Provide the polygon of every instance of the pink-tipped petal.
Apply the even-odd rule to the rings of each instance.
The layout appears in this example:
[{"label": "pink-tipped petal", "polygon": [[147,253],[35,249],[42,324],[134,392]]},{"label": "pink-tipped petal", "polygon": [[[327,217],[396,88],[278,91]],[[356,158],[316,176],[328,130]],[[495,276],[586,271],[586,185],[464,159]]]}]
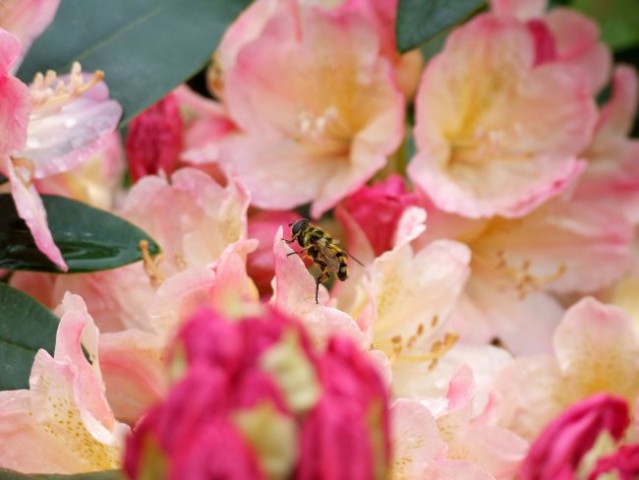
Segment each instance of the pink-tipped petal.
[{"label": "pink-tipped petal", "polygon": [[26,140],[29,117],[31,110],[31,99],[28,87],[16,78],[6,74],[7,70],[13,65],[19,53],[20,44],[17,38],[4,30],[0,29],[0,155],[15,153],[23,148]]},{"label": "pink-tipped petal", "polygon": [[68,269],[59,249],[55,244],[47,222],[47,215],[40,197],[33,185],[28,185],[30,172],[20,167],[14,166],[10,158],[5,158],[5,170],[8,174],[11,185],[11,190],[18,214],[25,222],[30,231],[39,250],[51,260],[61,271],[67,271]]}]

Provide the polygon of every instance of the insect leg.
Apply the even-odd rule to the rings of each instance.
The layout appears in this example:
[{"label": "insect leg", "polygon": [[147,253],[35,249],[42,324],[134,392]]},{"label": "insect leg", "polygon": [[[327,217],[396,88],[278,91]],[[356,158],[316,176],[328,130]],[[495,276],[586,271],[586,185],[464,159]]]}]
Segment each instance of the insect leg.
[{"label": "insect leg", "polygon": [[329,280],[330,277],[327,264],[323,262],[316,260],[317,265],[322,269],[316,280],[316,290],[315,294],[316,304],[318,304],[319,287],[320,283],[324,283],[325,281]]}]

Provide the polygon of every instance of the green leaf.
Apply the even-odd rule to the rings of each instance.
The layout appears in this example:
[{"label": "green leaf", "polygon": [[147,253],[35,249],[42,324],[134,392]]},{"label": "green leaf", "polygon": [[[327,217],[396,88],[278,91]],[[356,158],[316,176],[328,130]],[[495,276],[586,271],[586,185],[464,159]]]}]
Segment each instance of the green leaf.
[{"label": "green leaf", "polygon": [[441,32],[467,18],[485,4],[485,0],[399,0],[396,28],[397,45],[400,52],[404,52],[413,49],[430,40]]},{"label": "green leaf", "polygon": [[249,4],[250,0],[62,0],[53,24],[33,45],[18,74],[23,81],[30,82],[36,72],[51,69],[67,74],[73,61],[80,61],[85,71],[103,70],[112,96],[122,104],[125,112],[120,124],[125,124],[133,117],[200,70],[207,61],[229,23]]},{"label": "green leaf", "polygon": [[124,478],[120,471],[116,470],[97,472],[68,475],[52,474],[25,474],[9,470],[0,469],[0,480],[27,480],[31,479],[36,480],[119,480]]},{"label": "green leaf", "polygon": [[608,44],[614,51],[625,49],[639,44],[639,2],[636,0],[609,0],[605,1],[597,0],[577,0],[573,3],[572,7],[593,18],[599,25],[601,29],[601,36],[604,42]]},{"label": "green leaf", "polygon": [[[49,225],[53,238],[69,268],[69,273],[89,272],[116,268],[142,259],[139,242],[146,239],[149,243],[149,252],[153,255],[159,253],[159,246],[144,232],[130,223],[105,211],[91,207],[81,202],[58,196],[42,195],[43,202],[48,216]],[[0,197],[0,269],[59,272],[56,266],[38,250],[26,225],[18,216],[11,196],[3,193]]]},{"label": "green leaf", "polygon": [[35,354],[42,347],[53,355],[56,335],[59,319],[46,308],[29,296],[4,284],[0,284],[0,349],[0,390],[11,390],[28,388],[28,381]]}]

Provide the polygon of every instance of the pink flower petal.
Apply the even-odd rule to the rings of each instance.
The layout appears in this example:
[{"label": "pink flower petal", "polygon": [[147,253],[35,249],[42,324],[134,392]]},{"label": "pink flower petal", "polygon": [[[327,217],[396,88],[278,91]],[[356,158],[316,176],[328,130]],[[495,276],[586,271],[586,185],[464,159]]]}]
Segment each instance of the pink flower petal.
[{"label": "pink flower petal", "polygon": [[31,109],[31,99],[28,87],[16,78],[6,74],[7,70],[13,65],[19,53],[20,45],[17,38],[0,28],[0,155],[11,154],[23,148],[26,140],[27,126]]},{"label": "pink flower petal", "polygon": [[539,17],[543,15],[546,8],[547,0],[490,0],[490,4],[491,10],[500,15],[511,16],[521,20],[526,20]]},{"label": "pink flower petal", "polygon": [[108,99],[108,90],[104,82],[100,82],[78,97],[62,106],[59,110],[47,111],[31,118],[29,122],[27,145],[20,155],[30,159],[35,165],[35,177],[40,178],[60,173],[71,169],[84,161],[103,146],[108,136],[116,127],[122,112],[121,106],[116,101]]},{"label": "pink flower petal", "polygon": [[595,93],[601,90],[609,80],[612,66],[612,54],[610,48],[603,43],[599,41],[599,27],[593,20],[571,9],[559,7],[550,10],[546,17],[546,22],[555,37],[557,48],[557,60],[564,64],[574,66],[588,82],[590,90]]},{"label": "pink flower petal", "polygon": [[[30,181],[29,177],[30,173],[25,171],[21,173],[22,167],[15,167],[9,158],[5,158],[4,165],[4,169],[8,175],[11,185],[11,190],[18,214],[25,222],[30,231],[39,250],[51,260],[61,271],[67,271],[68,269],[59,249],[55,244],[47,223],[47,215],[40,197],[33,185],[27,186],[26,182]],[[24,174],[26,178],[21,177]]]},{"label": "pink flower petal", "polygon": [[558,363],[562,371],[574,376],[584,389],[593,391],[606,390],[632,398],[639,385],[635,373],[639,365],[639,344],[632,321],[624,311],[614,306],[603,305],[590,297],[586,297],[569,309],[555,334],[554,340]]},{"label": "pink flower petal", "polygon": [[43,33],[52,21],[59,6],[59,0],[8,0],[2,3],[2,15],[0,18],[0,28],[7,30],[19,38],[22,46],[20,56],[20,60],[12,66],[12,71],[15,72],[32,44],[33,40]]}]

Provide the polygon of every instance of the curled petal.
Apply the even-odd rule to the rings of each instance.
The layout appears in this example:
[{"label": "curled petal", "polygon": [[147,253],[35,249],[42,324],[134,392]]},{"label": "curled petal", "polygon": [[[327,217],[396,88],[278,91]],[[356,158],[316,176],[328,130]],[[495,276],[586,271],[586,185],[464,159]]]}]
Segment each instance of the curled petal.
[{"label": "curled petal", "polygon": [[557,60],[567,65],[573,66],[587,82],[591,92],[599,92],[609,80],[612,66],[612,54],[608,46],[599,41],[599,28],[596,22],[585,16],[571,9],[558,7],[550,10],[547,15],[545,20],[556,41],[557,53]]},{"label": "curled petal", "polygon": [[0,150],[0,155],[10,154],[22,149],[26,141],[27,129],[31,107],[30,94],[27,86],[17,79],[5,73],[13,65],[19,53],[20,45],[17,38],[0,28]]},{"label": "curled petal", "polygon": [[8,174],[11,185],[11,190],[18,214],[25,222],[30,231],[39,250],[51,260],[60,270],[65,271],[68,269],[59,249],[54,242],[47,221],[47,215],[40,197],[35,188],[30,182],[30,172],[20,167],[15,167],[11,159],[5,158],[5,170]]}]

